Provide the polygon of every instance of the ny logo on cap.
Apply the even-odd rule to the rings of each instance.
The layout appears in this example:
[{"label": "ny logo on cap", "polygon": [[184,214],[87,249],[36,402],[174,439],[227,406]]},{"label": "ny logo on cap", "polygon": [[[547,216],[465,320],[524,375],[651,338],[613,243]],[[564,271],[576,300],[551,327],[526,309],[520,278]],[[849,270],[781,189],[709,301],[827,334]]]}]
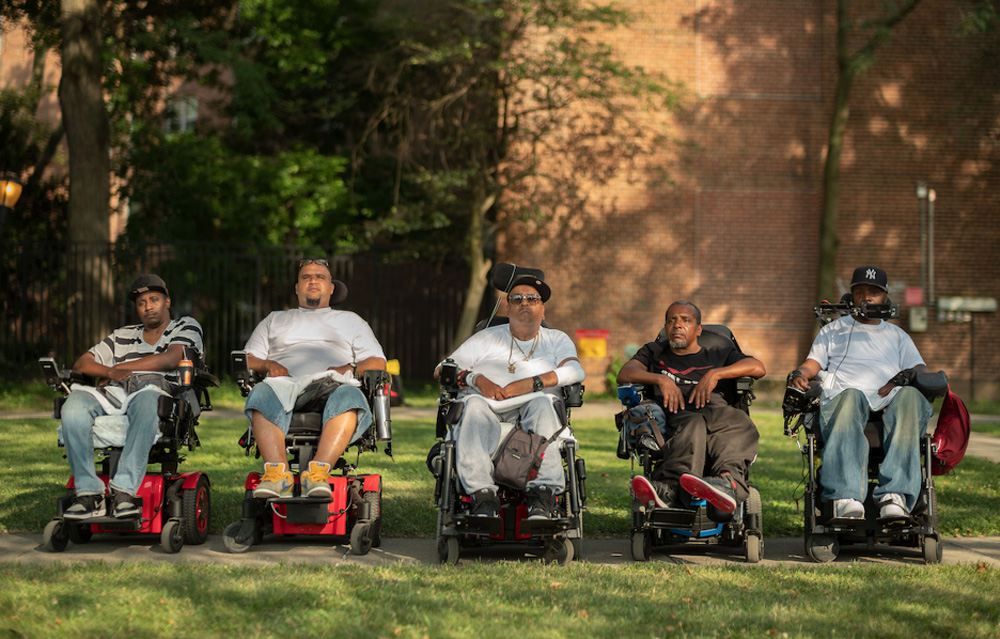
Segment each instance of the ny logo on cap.
[{"label": "ny logo on cap", "polygon": [[874,280],[876,277],[876,273],[875,269],[868,269],[866,272],[866,278]]}]

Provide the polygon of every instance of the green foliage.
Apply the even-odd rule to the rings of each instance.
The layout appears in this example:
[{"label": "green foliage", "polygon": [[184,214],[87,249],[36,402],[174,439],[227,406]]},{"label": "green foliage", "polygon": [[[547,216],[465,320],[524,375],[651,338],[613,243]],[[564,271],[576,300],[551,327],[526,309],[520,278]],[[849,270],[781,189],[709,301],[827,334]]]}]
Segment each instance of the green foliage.
[{"label": "green foliage", "polygon": [[125,193],[138,212],[130,221],[127,232],[131,241],[152,240],[166,241],[188,239],[194,231],[199,240],[277,244],[313,243],[334,246],[338,252],[352,250],[358,243],[356,221],[364,215],[350,206],[344,178],[346,159],[322,155],[312,148],[296,148],[270,155],[245,154],[224,145],[219,137],[200,138],[190,134],[163,135],[154,148],[136,148],[131,155],[133,173]]}]

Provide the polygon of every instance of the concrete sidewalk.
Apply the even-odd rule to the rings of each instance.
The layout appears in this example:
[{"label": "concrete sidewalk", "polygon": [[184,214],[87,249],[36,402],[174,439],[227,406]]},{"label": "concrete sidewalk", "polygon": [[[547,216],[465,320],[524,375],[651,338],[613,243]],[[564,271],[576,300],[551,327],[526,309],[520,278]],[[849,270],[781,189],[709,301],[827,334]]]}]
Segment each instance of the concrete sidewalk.
[{"label": "concrete sidewalk", "polygon": [[[120,536],[104,534],[83,545],[70,544],[64,552],[51,553],[41,549],[41,534],[1,534],[0,539],[0,561],[28,565],[93,562],[152,562],[214,564],[237,566],[273,566],[285,564],[313,564],[370,566],[393,565],[437,565],[436,543],[433,539],[383,538],[382,546],[363,556],[351,555],[347,545],[331,545],[329,538],[311,537],[268,537],[263,544],[241,554],[231,554],[224,547],[221,535],[211,535],[205,544],[198,546],[185,545],[177,554],[168,554],[160,547],[157,536]],[[680,565],[746,565],[741,549],[693,544],[687,546],[654,549],[651,562]],[[984,565],[1000,569],[1000,537],[948,538],[943,540],[943,564]],[[879,547],[872,552],[860,547],[843,547],[833,566],[853,563],[899,565],[925,565],[919,548]],[[583,543],[583,562],[602,565],[625,566],[633,564],[628,539],[585,539]],[[805,555],[803,538],[765,538],[763,559],[758,566],[792,565],[804,567],[817,565]],[[538,547],[508,545],[462,550],[460,562],[539,561],[541,552]]]}]

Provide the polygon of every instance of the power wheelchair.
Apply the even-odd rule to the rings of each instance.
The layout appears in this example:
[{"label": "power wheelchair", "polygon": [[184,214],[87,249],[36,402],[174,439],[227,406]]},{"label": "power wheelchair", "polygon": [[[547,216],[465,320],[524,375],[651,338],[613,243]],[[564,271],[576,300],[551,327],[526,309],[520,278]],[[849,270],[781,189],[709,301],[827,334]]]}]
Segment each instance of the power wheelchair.
[{"label": "power wheelchair", "polygon": [[[250,472],[246,478],[241,520],[229,524],[223,531],[223,544],[230,553],[243,553],[262,543],[266,534],[330,536],[349,539],[351,554],[364,555],[381,545],[382,519],[382,482],[380,474],[356,473],[357,464],[348,464],[343,455],[331,470],[331,497],[255,498],[252,493],[262,479],[259,472]],[[387,371],[369,370],[364,372],[361,384],[372,411],[373,423],[354,444],[359,458],[362,452],[376,450],[379,442],[383,442],[385,453],[391,456],[390,375]],[[322,407],[318,411],[294,412],[289,431],[285,438],[286,452],[293,470],[307,468],[314,454],[322,432]],[[244,398],[262,378],[248,369],[245,351],[233,351],[232,358],[234,376]],[[239,441],[248,456],[255,447],[250,429]],[[296,495],[299,480],[296,473]],[[339,470],[341,475],[332,475]]]},{"label": "power wheelchair", "polygon": [[[666,508],[657,507],[653,502],[645,503],[633,495],[631,507],[631,553],[634,561],[649,561],[655,548],[699,543],[742,548],[747,562],[756,563],[762,559],[763,546],[761,494],[751,482],[748,499],[738,505],[729,522],[719,523],[709,518],[709,506],[705,500],[691,497],[687,507],[673,504]],[[655,466],[663,457],[654,433],[658,428],[648,408],[644,419],[636,423],[629,411],[644,400],[662,401],[658,387],[647,387],[641,384],[625,384],[618,387],[617,393],[624,409],[616,415],[616,426],[619,431],[618,458],[631,460],[633,478],[637,467],[644,477],[651,480]],[[749,407],[754,399],[753,377],[741,377],[720,382],[721,389],[729,404],[749,414]],[[698,340],[702,348],[719,348],[731,344],[739,347],[731,331],[723,325],[704,325]],[[662,330],[656,339],[663,339],[665,334]],[[633,431],[639,436],[632,436],[628,431]]]},{"label": "power wheelchair", "polygon": [[[438,557],[442,564],[457,564],[462,547],[485,547],[495,545],[541,545],[543,561],[564,565],[581,556],[583,529],[582,515],[586,505],[585,479],[586,471],[584,459],[577,457],[577,444],[570,426],[571,409],[582,405],[584,386],[578,383],[562,387],[562,397],[553,403],[565,431],[558,439],[565,481],[565,491],[557,496],[554,517],[542,520],[528,519],[528,497],[525,491],[500,486],[497,495],[500,502],[499,517],[479,517],[471,515],[473,503],[458,477],[456,466],[456,443],[453,436],[461,415],[462,402],[457,401],[459,388],[456,363],[447,359],[442,365],[439,380],[441,386],[436,427],[437,441],[428,453],[427,466],[436,479],[434,501],[438,509],[436,532]],[[509,292],[509,283],[525,273],[543,279],[542,271],[501,263],[493,270],[492,285],[503,293]],[[479,323],[477,330],[507,322],[509,318],[496,316],[496,307],[490,318]],[[502,424],[505,434],[513,424]]]},{"label": "power wheelchair", "polygon": [[[864,544],[867,550],[874,551],[876,544],[920,548],[925,563],[941,563],[942,555],[936,492],[932,474],[934,447],[932,433],[926,433],[920,440],[921,474],[921,489],[914,507],[908,518],[881,522],[873,494],[878,483],[879,467],[884,459],[882,410],[870,413],[865,429],[865,435],[869,445],[868,466],[868,491],[864,501],[865,519],[835,518],[833,501],[822,500],[822,458],[823,440],[819,426],[821,382],[813,378],[807,392],[787,386],[782,405],[785,435],[795,439],[805,461],[804,520],[805,553],[815,562],[829,562],[837,559],[841,546]],[[813,309],[822,322],[848,313],[869,318],[894,319],[900,315],[896,304],[864,304],[855,308],[846,295],[838,305],[825,302]],[[912,384],[930,401],[945,394],[948,386],[947,377],[943,371],[918,374]]]},{"label": "power wheelchair", "polygon": [[[158,535],[162,548],[169,553],[178,553],[185,543],[199,545],[207,541],[211,509],[209,477],[203,472],[178,472],[179,464],[185,460],[182,449],[192,450],[201,445],[195,429],[201,412],[212,410],[208,388],[219,386],[219,380],[205,368],[194,354],[188,351],[185,358],[194,362],[190,384],[178,376],[178,384],[171,384],[172,394],[159,397],[157,408],[160,436],[149,453],[148,464],[160,464],[160,472],[147,472],[138,492],[137,504],[141,513],[133,517],[121,518],[106,516],[77,521],[65,519],[63,513],[73,502],[75,493],[73,477],[68,481],[66,494],[57,500],[57,516],[46,525],[43,534],[43,548],[54,553],[65,550],[69,541],[78,544],[87,543],[95,533],[141,534]],[[97,418],[95,425],[95,447],[100,478],[106,485],[116,471],[122,452],[124,432],[114,426],[103,431],[97,426],[103,418]],[[72,384],[94,385],[90,378],[66,369],[59,369],[53,358],[40,358],[40,362],[48,386],[61,395],[54,400],[53,418],[58,420]]]}]

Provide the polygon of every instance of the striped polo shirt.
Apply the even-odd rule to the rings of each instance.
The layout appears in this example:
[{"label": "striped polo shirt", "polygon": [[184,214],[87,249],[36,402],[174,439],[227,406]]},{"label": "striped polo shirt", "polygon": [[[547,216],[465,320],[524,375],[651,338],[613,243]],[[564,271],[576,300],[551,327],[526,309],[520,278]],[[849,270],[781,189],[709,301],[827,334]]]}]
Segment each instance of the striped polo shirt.
[{"label": "striped polo shirt", "polygon": [[143,324],[125,326],[117,329],[89,350],[100,364],[107,366],[114,366],[122,363],[165,352],[171,345],[180,344],[196,351],[199,358],[204,359],[203,330],[199,323],[188,315],[171,321],[155,344],[147,344],[142,338]]}]

